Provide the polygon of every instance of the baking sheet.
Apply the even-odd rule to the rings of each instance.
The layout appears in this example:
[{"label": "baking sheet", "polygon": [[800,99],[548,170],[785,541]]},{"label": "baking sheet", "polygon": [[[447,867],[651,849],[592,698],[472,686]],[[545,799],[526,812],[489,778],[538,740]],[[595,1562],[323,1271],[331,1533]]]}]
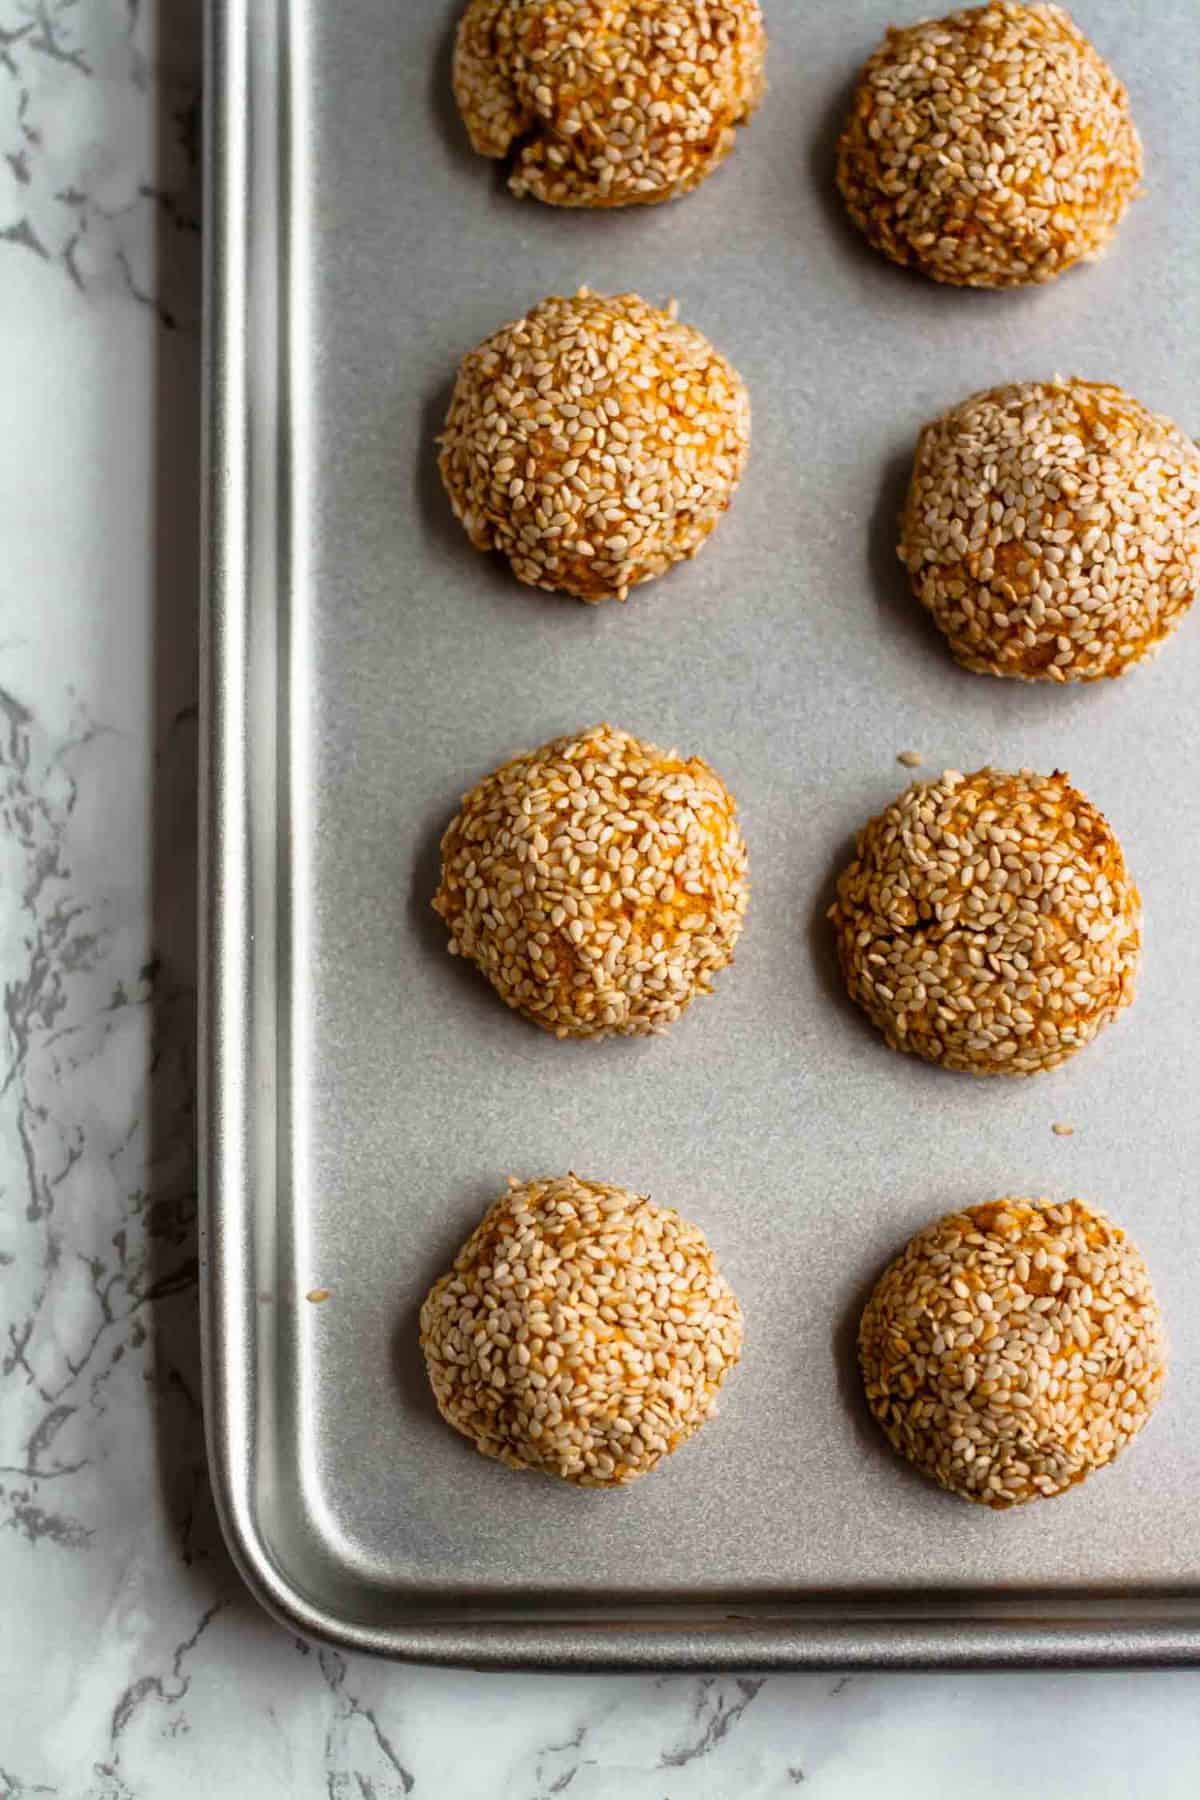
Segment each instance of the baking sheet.
[{"label": "baking sheet", "polygon": [[[305,1629],[389,1652],[503,1661],[729,1663],[1193,1657],[1200,1642],[1200,1396],[1194,1387],[1200,1124],[1193,1046],[1200,952],[1194,918],[1200,621],[1189,620],[1157,661],[1118,683],[1063,691],[963,673],[912,600],[893,547],[908,462],[920,423],[975,389],[1057,371],[1111,381],[1200,430],[1200,335],[1194,330],[1200,137],[1194,90],[1200,23],[1191,0],[1128,8],[1080,0],[1073,13],[1128,84],[1147,153],[1147,187],[1106,260],[1028,293],[961,293],[900,272],[867,250],[844,218],[832,182],[833,146],[854,73],[889,21],[921,16],[921,0],[769,5],[769,99],[724,168],[695,194],[665,208],[587,215],[512,200],[494,167],[470,153],[448,90],[455,4],[218,0],[211,6],[206,1140],[209,1434],[227,1531],[249,1580],[276,1610]],[[1145,965],[1135,1008],[1063,1070],[1025,1082],[976,1082],[891,1054],[842,994],[824,913],[856,828],[910,779],[895,756],[912,747],[927,767],[1064,766],[1117,827],[1146,905]],[[652,1478],[618,1494],[577,1492],[485,1462],[437,1419],[415,1344],[419,1299],[507,1177],[570,1169],[638,1188],[703,1223],[747,1312],[747,1347],[712,1426]],[[736,963],[664,1040],[558,1044],[509,1013],[478,974],[451,958],[432,910],[439,837],[464,790],[509,753],[603,718],[711,761],[739,798],[755,891]],[[942,1494],[898,1462],[864,1413],[852,1356],[856,1315],[870,1281],[912,1230],[942,1211],[1011,1192],[1083,1197],[1115,1214],[1146,1252],[1169,1320],[1175,1369],[1158,1415],[1122,1462],[1060,1501],[994,1516]],[[746,378],[754,406],[753,455],[737,501],[697,560],[617,604],[593,608],[530,591],[469,547],[443,496],[432,450],[459,356],[503,320],[580,283],[679,303]]]}]

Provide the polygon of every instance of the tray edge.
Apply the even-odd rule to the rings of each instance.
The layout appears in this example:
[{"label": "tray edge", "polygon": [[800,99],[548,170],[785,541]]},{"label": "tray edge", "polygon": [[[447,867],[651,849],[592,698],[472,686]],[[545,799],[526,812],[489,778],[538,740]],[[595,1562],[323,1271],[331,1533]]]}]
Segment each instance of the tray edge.
[{"label": "tray edge", "polygon": [[[256,1090],[264,1079],[257,1063],[249,943],[264,901],[255,884],[250,765],[249,522],[261,420],[261,384],[251,382],[250,289],[252,190],[264,140],[278,156],[279,138],[250,140],[254,100],[264,81],[263,57],[281,67],[292,0],[208,0],[205,17],[205,294],[201,647],[199,1227],[205,1430],[211,1478],[221,1528],[237,1570],[258,1602],[285,1628],[350,1649],[406,1660],[479,1668],[604,1670],[1016,1668],[1190,1665],[1200,1663],[1200,1604],[1190,1598],[1176,1619],[1122,1620],[1110,1600],[1071,1618],[854,1618],[812,1617],[674,1622],[444,1621],[415,1617],[400,1628],[340,1617],[312,1603],[280,1567],[261,1528],[255,1497],[257,1413],[253,1374],[257,1334],[252,1240],[255,1206],[271,1198],[255,1159]],[[276,348],[284,341],[280,285],[265,295],[259,286],[254,303],[272,309]],[[276,166],[268,175],[286,196],[286,170]],[[280,268],[287,264],[277,241],[272,252]]]}]

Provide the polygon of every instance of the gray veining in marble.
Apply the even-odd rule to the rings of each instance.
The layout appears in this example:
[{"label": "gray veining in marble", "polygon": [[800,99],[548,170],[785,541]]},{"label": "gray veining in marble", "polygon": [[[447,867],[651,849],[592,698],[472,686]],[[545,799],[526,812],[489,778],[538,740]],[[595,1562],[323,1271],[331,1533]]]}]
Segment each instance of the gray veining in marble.
[{"label": "gray veining in marble", "polygon": [[183,0],[0,0],[0,544],[0,1361],[0,1799],[177,1800],[384,1800],[411,1793],[440,1800],[726,1800],[780,1800],[791,1793],[985,1796],[1018,1791],[1032,1766],[1042,1796],[1193,1796],[1200,1741],[1200,1677],[1189,1674],[1057,1677],[529,1678],[403,1669],[304,1645],[279,1632],[246,1597],[219,1542],[206,1486],[199,1416],[194,1169],[194,943],[199,5]]}]

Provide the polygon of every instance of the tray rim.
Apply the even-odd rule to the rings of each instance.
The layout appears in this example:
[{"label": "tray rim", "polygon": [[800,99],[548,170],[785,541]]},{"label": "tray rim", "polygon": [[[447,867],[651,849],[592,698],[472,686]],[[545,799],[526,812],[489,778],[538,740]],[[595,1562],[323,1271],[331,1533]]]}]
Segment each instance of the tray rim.
[{"label": "tray rim", "polygon": [[[1200,1664],[1200,1593],[1182,1590],[1158,1596],[1011,1594],[1007,1598],[968,1589],[943,1613],[919,1588],[870,1604],[798,1597],[794,1610],[744,1601],[735,1617],[722,1605],[642,1619],[624,1605],[607,1617],[451,1619],[416,1610],[401,1623],[380,1625],[333,1612],[309,1599],[272,1554],[255,1498],[259,1420],[253,1378],[260,1337],[252,1273],[255,1207],[275,1202],[274,1168],[260,1168],[263,1088],[278,1109],[273,1062],[264,1077],[263,1048],[274,1049],[274,1021],[254,1016],[254,932],[267,886],[274,916],[279,812],[270,819],[266,862],[253,760],[250,524],[260,488],[264,428],[274,449],[281,403],[274,390],[291,328],[284,280],[291,200],[289,100],[301,99],[287,54],[293,0],[207,0],[205,19],[205,276],[201,665],[199,1178],[201,1310],[205,1430],[210,1473],[221,1528],[237,1570],[256,1599],[280,1624],[309,1638],[397,1659],[487,1669],[632,1671],[1182,1666]],[[263,232],[247,199],[264,172],[280,198],[278,231],[266,258],[275,280],[251,282]],[[249,307],[268,322],[278,357],[272,372],[257,366]],[[252,129],[265,86],[274,82],[275,135]],[[263,391],[277,400],[264,424]],[[275,527],[289,515],[284,493]]]}]

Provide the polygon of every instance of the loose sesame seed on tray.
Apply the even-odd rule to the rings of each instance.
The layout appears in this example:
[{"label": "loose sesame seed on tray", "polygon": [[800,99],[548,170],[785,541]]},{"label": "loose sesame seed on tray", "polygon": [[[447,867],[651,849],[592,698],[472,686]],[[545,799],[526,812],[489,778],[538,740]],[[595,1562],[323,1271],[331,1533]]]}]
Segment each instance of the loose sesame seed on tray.
[{"label": "loose sesame seed on tray", "polygon": [[433,905],[449,927],[451,952],[473,960],[508,1005],[558,1038],[661,1034],[699,994],[711,990],[713,975],[731,961],[748,903],[747,857],[732,796],[715,772],[699,757],[683,758],[607,725],[600,725],[512,758],[468,793],[442,841],[442,876]]},{"label": "loose sesame seed on tray", "polygon": [[861,1317],[858,1348],[868,1403],[894,1448],[941,1485],[966,1499],[1000,1509],[1062,1493],[1114,1458],[1145,1424],[1160,1396],[1167,1368],[1164,1326],[1144,1260],[1120,1228],[1076,1198],[1063,1203],[1009,1197],[950,1214],[919,1232],[880,1278]]},{"label": "loose sesame seed on tray", "polygon": [[1061,771],[1048,776],[984,768],[968,776],[949,770],[933,783],[915,782],[860,832],[854,858],[840,877],[830,914],[848,990],[893,1048],[975,1075],[1026,1075],[1053,1068],[1086,1045],[1133,1000],[1140,949],[1140,899],[1111,826]]},{"label": "loose sesame seed on tray", "polygon": [[454,95],[476,152],[497,159],[516,153],[509,184],[512,192],[558,206],[607,208],[667,201],[698,186],[730,154],[738,126],[747,121],[762,95],[765,36],[758,0],[470,0],[458,28],[453,69]]},{"label": "loose sesame seed on tray", "polygon": [[852,218],[875,248],[939,281],[975,287],[1003,287],[1048,281],[1078,261],[1102,253],[1139,185],[1143,156],[1125,88],[1064,10],[1056,5],[1024,5],[1004,0],[890,31],[862,71],[838,150],[838,182]]},{"label": "loose sesame seed on tray", "polygon": [[717,1392],[741,1354],[743,1314],[701,1229],[630,1190],[570,1175],[508,1184],[420,1309],[420,1338],[431,1383],[442,1416],[482,1452],[513,1469],[537,1469],[583,1487],[621,1487],[644,1475],[691,1437],[715,1413]]},{"label": "loose sesame seed on tray", "polygon": [[1115,386],[1057,378],[1002,386],[974,395],[923,429],[919,439],[898,549],[918,596],[945,635],[957,660],[976,672],[1063,683],[1116,677],[1153,654],[1181,621],[1200,587],[1200,449],[1177,427]]},{"label": "loose sesame seed on tray", "polygon": [[475,548],[506,555],[517,578],[529,585],[595,602],[625,598],[631,588],[694,556],[729,505],[747,463],[751,404],[739,375],[700,332],[630,293],[607,298],[582,287],[572,298],[548,297],[468,353],[460,368],[440,443],[440,469],[453,508]]}]

